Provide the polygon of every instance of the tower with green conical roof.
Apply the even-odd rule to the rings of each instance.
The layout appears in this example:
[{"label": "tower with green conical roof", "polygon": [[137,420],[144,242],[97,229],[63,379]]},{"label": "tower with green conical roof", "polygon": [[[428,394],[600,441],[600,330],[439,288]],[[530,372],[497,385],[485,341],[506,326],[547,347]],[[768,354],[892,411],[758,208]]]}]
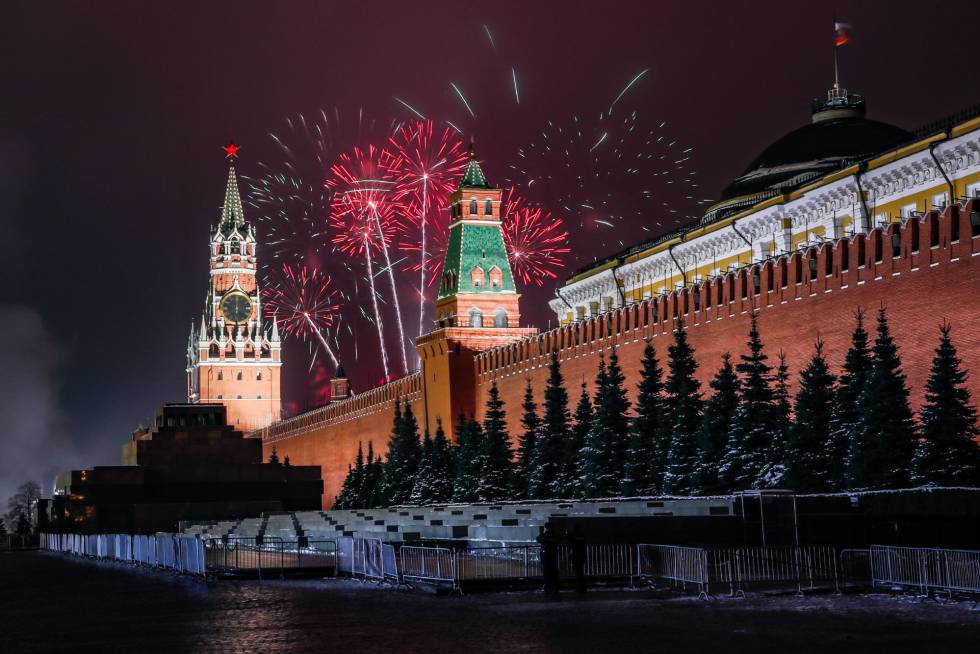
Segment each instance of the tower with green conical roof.
[{"label": "tower with green conical roof", "polygon": [[457,188],[450,196],[450,229],[436,309],[436,324],[440,327],[506,328],[519,326],[519,296],[516,289],[504,239],[501,220],[501,190],[492,186],[487,180],[479,163],[471,140],[468,164]]}]

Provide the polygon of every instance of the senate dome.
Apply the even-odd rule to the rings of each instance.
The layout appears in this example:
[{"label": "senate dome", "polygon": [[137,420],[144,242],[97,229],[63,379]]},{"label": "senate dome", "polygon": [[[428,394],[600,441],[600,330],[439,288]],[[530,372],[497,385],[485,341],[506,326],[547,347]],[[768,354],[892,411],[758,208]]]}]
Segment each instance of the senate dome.
[{"label": "senate dome", "polygon": [[725,188],[720,201],[714,204],[705,215],[705,222],[711,222],[767,199],[790,191],[827,174],[846,167],[874,155],[894,148],[913,139],[913,134],[895,126],[866,118],[864,99],[839,87],[829,90],[827,101],[814,101],[811,123],[790,132],[777,140],[760,153],[739,177]]}]

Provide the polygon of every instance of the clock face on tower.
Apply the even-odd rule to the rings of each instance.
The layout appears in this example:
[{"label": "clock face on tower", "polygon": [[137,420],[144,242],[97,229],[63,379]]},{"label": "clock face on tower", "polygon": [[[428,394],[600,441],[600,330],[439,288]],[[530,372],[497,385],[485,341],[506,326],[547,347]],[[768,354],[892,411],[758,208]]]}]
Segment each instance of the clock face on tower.
[{"label": "clock face on tower", "polygon": [[228,322],[236,324],[244,323],[251,317],[252,311],[252,304],[250,298],[245,294],[239,291],[233,291],[224,296],[220,304],[224,318]]}]

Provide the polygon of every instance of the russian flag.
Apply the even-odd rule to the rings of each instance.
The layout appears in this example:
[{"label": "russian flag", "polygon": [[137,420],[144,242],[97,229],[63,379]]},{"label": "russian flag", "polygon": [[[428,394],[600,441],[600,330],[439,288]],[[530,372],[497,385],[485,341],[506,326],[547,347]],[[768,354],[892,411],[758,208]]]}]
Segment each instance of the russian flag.
[{"label": "russian flag", "polygon": [[841,47],[849,42],[849,33],[851,29],[851,25],[847,23],[837,22],[834,23],[835,37],[835,47]]}]

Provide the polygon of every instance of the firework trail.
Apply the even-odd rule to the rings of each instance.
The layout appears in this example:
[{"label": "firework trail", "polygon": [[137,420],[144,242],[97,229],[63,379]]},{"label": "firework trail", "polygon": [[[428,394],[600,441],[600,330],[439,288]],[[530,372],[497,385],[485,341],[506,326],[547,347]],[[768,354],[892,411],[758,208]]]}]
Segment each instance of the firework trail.
[{"label": "firework trail", "polygon": [[331,279],[316,268],[311,269],[304,265],[299,266],[282,263],[279,280],[263,288],[264,304],[267,314],[271,314],[272,321],[279,320],[285,334],[296,336],[305,340],[310,336],[315,336],[323,347],[335,368],[339,365],[335,352],[322,333],[332,327],[338,318],[339,305],[337,295],[331,287]]},{"label": "firework trail", "polygon": [[[406,214],[413,228],[417,228],[420,260],[417,268],[420,275],[418,336],[424,331],[426,274],[429,263],[428,235],[430,221],[437,230],[444,224],[440,212],[448,203],[448,197],[453,190],[466,163],[466,152],[461,141],[454,132],[447,128],[437,130],[432,120],[407,122],[389,141],[395,157],[390,170],[396,183],[394,198],[406,207]],[[412,251],[407,248],[399,246],[402,251]]]},{"label": "firework trail", "polygon": [[377,292],[374,282],[374,268],[372,253],[376,249],[383,255],[392,293],[404,372],[408,372],[407,354],[401,310],[389,250],[393,231],[400,216],[400,204],[393,198],[394,184],[387,170],[394,158],[388,151],[370,145],[365,150],[355,146],[351,153],[344,153],[331,168],[331,177],[326,184],[335,190],[330,222],[336,232],[332,240],[343,253],[364,255],[372,299],[372,303],[386,377],[390,374],[384,342],[382,321],[377,302]]}]

